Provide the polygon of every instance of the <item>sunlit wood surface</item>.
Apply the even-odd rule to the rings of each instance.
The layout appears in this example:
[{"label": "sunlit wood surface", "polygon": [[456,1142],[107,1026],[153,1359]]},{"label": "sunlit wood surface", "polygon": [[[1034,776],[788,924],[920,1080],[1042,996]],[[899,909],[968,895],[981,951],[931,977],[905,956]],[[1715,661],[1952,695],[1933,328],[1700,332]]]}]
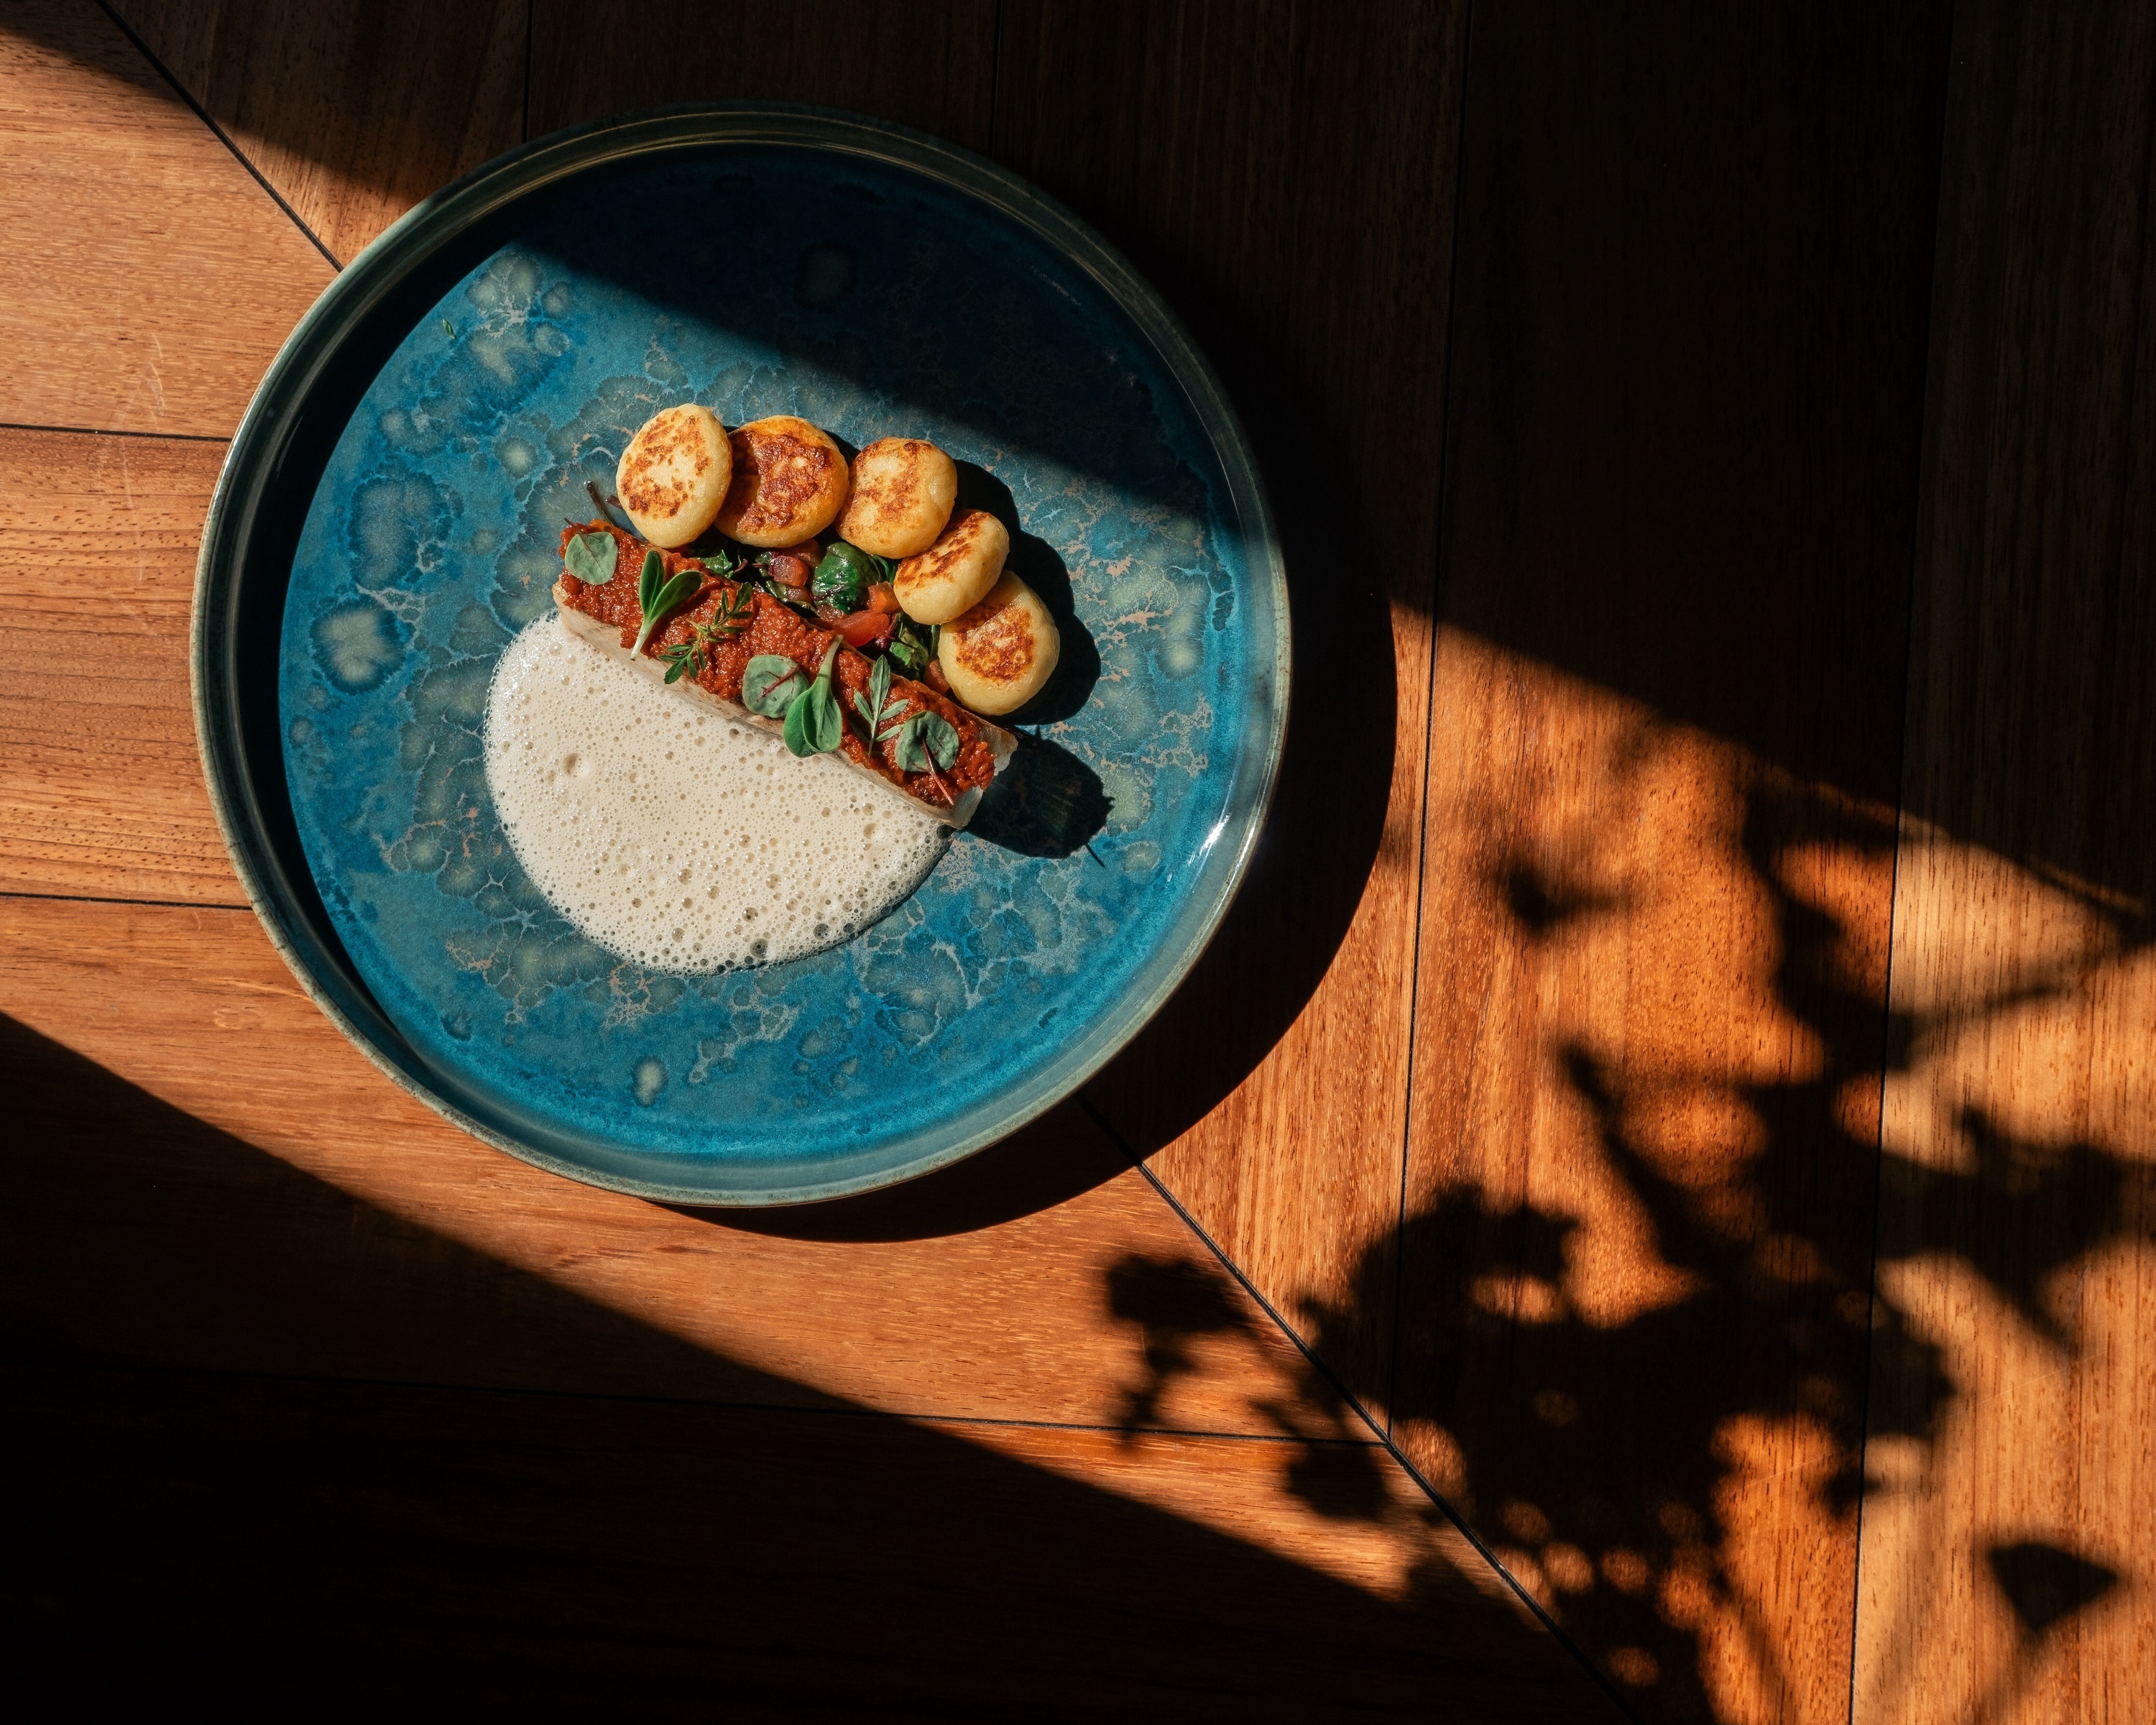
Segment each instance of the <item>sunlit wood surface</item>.
[{"label": "sunlit wood surface", "polygon": [[[10,1608],[85,1687],[199,1688],[313,1711],[523,1696],[597,1708],[660,1692],[778,1716],[1590,1718],[1916,1724],[2156,1718],[2156,737],[2155,26],[2132,6],[1675,9],[1315,4],[962,0],[906,7],[21,0],[0,18],[0,1034],[14,1179],[0,1232],[26,1541]],[[626,109],[737,95],[869,110],[1006,162],[1101,227],[1168,294],[1228,381],[1275,490],[1294,587],[1297,707],[1276,818],[1224,935],[1157,1025],[1080,1097],[1005,1146],[914,1188],[804,1212],[716,1219],[563,1183],[472,1142],[388,1083],[308,1004],[245,907],[208,812],[188,716],[185,633],[198,535],[229,434],[277,344],[338,268],[418,198],[521,139]]]}]

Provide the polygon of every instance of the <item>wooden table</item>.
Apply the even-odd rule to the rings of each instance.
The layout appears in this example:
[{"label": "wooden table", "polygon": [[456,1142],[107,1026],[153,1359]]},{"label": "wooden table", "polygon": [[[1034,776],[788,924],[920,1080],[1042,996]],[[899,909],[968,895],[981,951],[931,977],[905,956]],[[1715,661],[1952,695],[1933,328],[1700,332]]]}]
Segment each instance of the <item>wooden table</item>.
[{"label": "wooden table", "polygon": [[[0,1037],[11,1089],[5,1307],[14,1394],[13,1616],[77,1686],[194,1687],[374,1712],[417,1696],[598,1704],[665,1692],[780,1714],[1926,1721],[2156,1717],[2156,18],[2136,6],[1672,9],[961,0],[904,7],[18,0],[0,15]],[[305,1002],[246,910],[207,808],[188,714],[184,640],[197,536],[229,434],[277,344],[341,264],[418,197],[521,139],[626,108],[748,94],[891,116],[993,156],[1093,219],[1164,289],[1227,377],[1275,487],[1295,588],[1298,699],[1281,793],[1255,872],[1214,949],[1154,1028],[1081,1097],[1017,1140],[912,1189],[796,1213],[713,1217],[577,1188],[473,1143],[386,1084]]]}]

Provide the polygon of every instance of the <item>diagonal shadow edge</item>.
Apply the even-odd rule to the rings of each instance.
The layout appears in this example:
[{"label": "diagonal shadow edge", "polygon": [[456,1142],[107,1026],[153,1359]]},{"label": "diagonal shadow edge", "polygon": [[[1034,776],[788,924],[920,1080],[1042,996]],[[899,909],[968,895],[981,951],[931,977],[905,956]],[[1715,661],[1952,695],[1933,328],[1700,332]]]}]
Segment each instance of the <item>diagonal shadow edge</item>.
[{"label": "diagonal shadow edge", "polygon": [[[785,1446],[809,1443],[855,1484],[929,1479],[897,1509],[879,1492],[867,1524],[850,1500],[826,1518],[831,1550],[895,1515],[911,1530],[867,1576],[870,1589],[928,1589],[907,1616],[918,1638],[984,1682],[1027,1685],[1030,1667],[1091,1628],[1113,1694],[1141,1699],[1173,1668],[1263,1697],[1292,1692],[1313,1708],[1424,1693],[1430,1681],[1492,1682],[1491,1701],[1555,1682],[1543,1640],[1494,1600],[1466,1623],[1456,1590],[1399,1604],[1202,1525],[695,1348],[424,1228],[382,1213],[167,1105],[11,1019],[0,1019],[0,1058],[39,1154],[18,1159],[15,1199],[0,1221],[7,1348],[18,1389],[41,1373],[102,1387],[53,1395],[32,1436],[51,1450],[44,1466],[13,1475],[52,1538],[160,1481],[157,1507],[102,1532],[95,1573],[55,1557],[79,1605],[127,1591],[112,1557],[132,1542],[155,1559],[159,1528],[218,1547],[274,1529],[275,1505],[250,1497],[168,1514],[169,1504],[211,1488],[228,1461],[202,1462],[145,1408],[179,1400],[333,1406],[334,1416],[297,1415],[283,1453],[254,1461],[302,1496],[346,1486],[300,1479],[325,1452],[358,1473],[348,1488],[364,1497],[379,1475],[422,1502],[441,1488],[433,1468],[472,1428],[504,1470],[554,1470],[521,1507],[596,1517],[595,1538],[635,1538],[614,1521],[628,1481],[588,1471],[592,1447],[629,1442],[664,1452],[666,1483],[795,1466]],[[357,1525],[329,1539],[324,1562],[351,1552],[390,1573],[414,1555],[373,1547]],[[354,1456],[332,1426],[396,1426],[395,1457]],[[1365,1644],[1375,1666],[1358,1676],[1311,1654],[1313,1635]],[[1130,1615],[1148,1593],[1152,1610],[1186,1620],[1164,1653]],[[504,1586],[507,1559],[483,1539],[460,1560],[473,1576]],[[582,1435],[555,1460],[517,1433],[566,1423]],[[1251,1681],[1251,1623],[1284,1650],[1272,1670]],[[654,1378],[672,1391],[698,1379],[738,1406],[652,1396]],[[975,1598],[993,1634],[950,1622],[952,1596]],[[887,1606],[873,1604],[852,1630],[888,1641]],[[1187,1620],[1199,1598],[1219,1600],[1234,1620]],[[1050,1589],[1027,1566],[1076,1558]],[[801,1438],[804,1419],[851,1435]],[[691,1497],[668,1511],[710,1521]],[[501,1500],[458,1504],[484,1519]],[[310,1571],[276,1584],[304,1594]]]}]

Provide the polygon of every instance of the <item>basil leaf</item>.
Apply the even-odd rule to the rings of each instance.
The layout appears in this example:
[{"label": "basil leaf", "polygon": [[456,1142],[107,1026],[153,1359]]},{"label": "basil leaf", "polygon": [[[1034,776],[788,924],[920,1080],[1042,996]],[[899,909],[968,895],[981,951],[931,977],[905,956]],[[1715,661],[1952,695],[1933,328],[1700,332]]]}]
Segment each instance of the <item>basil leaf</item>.
[{"label": "basil leaf", "polygon": [[612,535],[597,531],[577,535],[569,541],[563,557],[568,572],[589,584],[602,585],[611,580],[616,572],[617,545]]},{"label": "basil leaf", "polygon": [[808,721],[811,702],[804,693],[803,696],[794,701],[786,712],[783,726],[783,740],[789,751],[798,757],[819,752],[809,737]]},{"label": "basil leaf", "polygon": [[659,615],[664,617],[701,590],[704,578],[697,569],[690,568],[680,571],[661,588],[656,598],[656,609]]},{"label": "basil leaf", "polygon": [[644,617],[634,650],[639,652],[668,615],[701,588],[703,577],[695,569],[683,570],[652,590],[652,575],[658,555],[654,552],[648,554],[642,582],[647,594],[644,602]]},{"label": "basil leaf", "polygon": [[654,602],[664,579],[664,562],[657,550],[647,550],[641,569],[639,587],[639,606],[645,618],[647,627],[654,606]]},{"label": "basil leaf", "polygon": [[861,609],[865,603],[868,587],[874,578],[868,556],[847,542],[839,541],[826,552],[814,572],[810,586],[814,597],[840,610],[850,613]]},{"label": "basil leaf", "polygon": [[839,747],[844,733],[839,710],[827,687],[819,690],[814,684],[788,710],[783,738],[793,753],[804,757],[834,751]]},{"label": "basil leaf", "polygon": [[761,716],[774,718],[783,717],[802,692],[804,674],[793,660],[782,655],[763,655],[751,659],[743,677],[742,704]]},{"label": "basil leaf", "polygon": [[788,748],[798,757],[837,750],[844,737],[842,711],[832,692],[832,676],[839,644],[834,639],[827,649],[814,682],[787,712],[784,736]]},{"label": "basil leaf", "polygon": [[927,771],[931,761],[942,770],[949,770],[955,762],[961,745],[957,732],[950,723],[935,712],[923,711],[911,716],[900,732],[895,752],[901,769],[908,773]]},{"label": "basil leaf", "polygon": [[806,723],[818,752],[838,751],[843,740],[843,723],[839,707],[827,685],[819,698],[812,695],[809,714]]}]

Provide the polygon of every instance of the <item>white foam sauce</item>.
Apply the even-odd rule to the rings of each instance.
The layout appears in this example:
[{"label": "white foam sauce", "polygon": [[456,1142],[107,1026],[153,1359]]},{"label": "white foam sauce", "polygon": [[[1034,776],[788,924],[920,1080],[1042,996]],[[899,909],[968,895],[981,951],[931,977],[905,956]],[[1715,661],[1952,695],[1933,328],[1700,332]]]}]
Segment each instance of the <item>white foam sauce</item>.
[{"label": "white foam sauce", "polygon": [[909,809],[834,758],[794,758],[779,739],[658,683],[621,657],[575,636],[552,614],[524,629],[502,655],[490,689],[484,742],[487,783],[518,860],[552,905],[588,937],[617,954],[656,969],[687,973],[778,961],[840,942],[878,919],[917,888],[944,852],[948,829]]}]

